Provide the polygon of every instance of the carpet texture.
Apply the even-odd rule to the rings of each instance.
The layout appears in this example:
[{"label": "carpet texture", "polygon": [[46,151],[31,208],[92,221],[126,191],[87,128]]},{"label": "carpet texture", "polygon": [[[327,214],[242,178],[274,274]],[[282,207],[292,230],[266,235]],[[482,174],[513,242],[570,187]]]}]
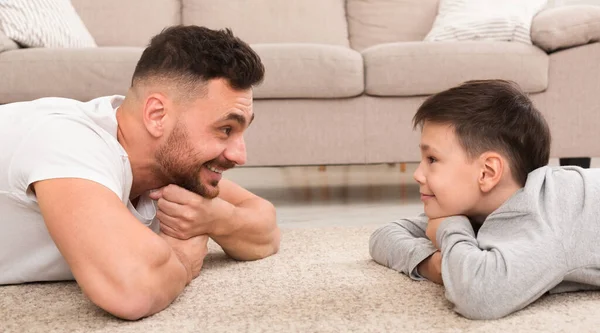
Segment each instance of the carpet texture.
[{"label": "carpet texture", "polygon": [[490,321],[473,321],[465,319],[454,313],[449,302],[445,300],[442,287],[429,282],[416,282],[371,261],[368,252],[368,237],[377,226],[349,227],[284,229],[280,254],[257,262],[236,262],[228,259],[216,245],[212,244],[202,273],[169,308],[155,315],[136,322],[123,321],[110,316],[85,299],[74,282],[32,284],[0,287],[0,332],[281,332],[512,332],[593,332],[599,330],[600,291],[546,296],[525,309],[500,320]]}]

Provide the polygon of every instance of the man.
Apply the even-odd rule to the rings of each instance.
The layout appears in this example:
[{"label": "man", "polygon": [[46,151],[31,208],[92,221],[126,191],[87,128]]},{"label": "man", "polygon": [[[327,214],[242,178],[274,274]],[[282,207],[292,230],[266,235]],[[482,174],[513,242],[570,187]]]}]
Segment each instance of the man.
[{"label": "man", "polygon": [[0,106],[0,213],[0,284],[75,279],[86,296],[103,309],[121,318],[136,319],[153,314],[167,307],[199,273],[207,250],[207,240],[212,237],[231,257],[240,260],[254,260],[274,254],[278,249],[280,237],[273,205],[221,177],[223,171],[246,162],[246,152],[243,134],[254,118],[252,107],[252,87],[263,80],[264,69],[259,57],[248,45],[232,35],[231,30],[215,31],[195,26],[175,26],[167,29],[153,38],[136,66],[131,87],[125,96],[102,97],[85,103],[61,98],[49,98]]}]

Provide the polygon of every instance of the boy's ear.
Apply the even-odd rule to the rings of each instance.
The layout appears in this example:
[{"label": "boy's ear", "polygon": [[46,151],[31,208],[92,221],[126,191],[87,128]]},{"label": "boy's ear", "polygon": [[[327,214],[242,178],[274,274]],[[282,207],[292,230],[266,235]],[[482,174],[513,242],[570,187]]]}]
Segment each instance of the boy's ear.
[{"label": "boy's ear", "polygon": [[481,172],[478,180],[481,192],[487,193],[491,191],[500,181],[504,172],[505,165],[505,161],[501,155],[495,152],[485,152],[480,156],[481,166]]},{"label": "boy's ear", "polygon": [[166,97],[161,94],[154,93],[149,95],[146,99],[144,106],[142,117],[143,118],[143,122],[149,134],[154,137],[157,138],[163,135],[165,128],[165,123],[167,116],[165,109]]}]

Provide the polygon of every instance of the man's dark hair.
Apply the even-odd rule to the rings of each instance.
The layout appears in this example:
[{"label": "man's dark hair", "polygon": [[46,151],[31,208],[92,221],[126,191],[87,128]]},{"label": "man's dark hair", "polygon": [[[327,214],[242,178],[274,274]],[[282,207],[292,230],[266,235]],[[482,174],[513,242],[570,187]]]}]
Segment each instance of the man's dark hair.
[{"label": "man's dark hair", "polygon": [[177,25],[164,29],[161,33],[153,37],[149,45],[144,51],[135,69],[132,80],[132,87],[139,82],[149,80],[171,80],[185,87],[196,87],[212,79],[223,78],[227,80],[231,88],[238,90],[248,89],[262,81],[264,76],[264,68],[259,56],[249,45],[233,35],[231,29],[215,30],[192,25],[188,26]]},{"label": "man's dark hair", "polygon": [[428,97],[416,113],[413,119],[413,128],[422,127],[426,121],[441,124],[448,124],[453,127],[458,140],[470,158],[475,158],[487,151],[495,151],[508,158],[513,178],[523,186],[526,181],[528,173],[538,168],[548,164],[550,152],[551,136],[548,126],[543,116],[534,106],[532,102],[515,82],[500,80],[478,80],[466,82],[458,86]]}]

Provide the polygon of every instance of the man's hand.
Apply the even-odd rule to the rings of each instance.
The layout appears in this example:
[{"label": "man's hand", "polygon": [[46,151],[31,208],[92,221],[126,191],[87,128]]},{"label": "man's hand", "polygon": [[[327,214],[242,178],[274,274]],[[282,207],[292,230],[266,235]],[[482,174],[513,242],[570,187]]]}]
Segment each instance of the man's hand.
[{"label": "man's hand", "polygon": [[425,278],[435,283],[443,285],[443,281],[441,271],[441,261],[442,257],[440,251],[436,251],[435,253],[423,261],[417,266],[417,270],[420,275]]},{"label": "man's hand", "polygon": [[207,243],[209,239],[207,235],[203,235],[192,237],[186,240],[177,239],[162,233],[160,235],[171,247],[177,256],[179,260],[184,266],[188,274],[188,279],[187,283],[189,283],[200,274],[204,259],[208,251]]},{"label": "man's hand", "polygon": [[150,198],[157,200],[158,206],[157,218],[160,222],[162,232],[169,236],[181,239],[187,239],[200,235],[207,235],[222,247],[226,254],[238,260],[255,260],[267,257],[277,252],[280,241],[280,232],[276,222],[276,215],[275,208],[270,202],[255,195],[236,184],[223,178],[219,183],[220,190],[219,197],[212,199],[207,199],[175,185],[169,185],[149,194]]},{"label": "man's hand", "polygon": [[436,248],[440,249],[440,247],[437,243],[436,240],[436,236],[437,230],[439,226],[444,220],[447,217],[441,217],[439,218],[429,219],[427,226],[426,233],[426,235],[430,240]]},{"label": "man's hand", "polygon": [[219,198],[207,199],[197,194],[175,185],[169,185],[149,193],[150,198],[157,201],[158,206],[157,217],[160,222],[162,232],[169,236],[185,240],[200,235],[209,235],[215,233],[219,220],[232,215],[234,206]]}]

